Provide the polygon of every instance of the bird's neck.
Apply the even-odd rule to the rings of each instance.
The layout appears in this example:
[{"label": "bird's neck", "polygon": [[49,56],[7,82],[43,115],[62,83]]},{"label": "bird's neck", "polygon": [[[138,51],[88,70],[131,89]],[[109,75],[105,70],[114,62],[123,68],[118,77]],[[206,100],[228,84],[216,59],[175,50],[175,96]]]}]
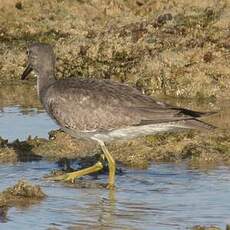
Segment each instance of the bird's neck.
[{"label": "bird's neck", "polygon": [[44,72],[36,74],[38,75],[37,78],[37,92],[39,97],[41,97],[44,91],[46,91],[46,89],[56,81],[54,74],[52,71],[48,71],[50,72]]}]

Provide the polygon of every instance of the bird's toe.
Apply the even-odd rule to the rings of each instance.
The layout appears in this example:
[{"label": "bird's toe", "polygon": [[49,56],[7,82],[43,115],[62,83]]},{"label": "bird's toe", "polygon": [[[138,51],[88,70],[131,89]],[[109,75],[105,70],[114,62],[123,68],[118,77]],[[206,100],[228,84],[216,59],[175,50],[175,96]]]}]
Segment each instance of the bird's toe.
[{"label": "bird's toe", "polygon": [[109,182],[106,186],[106,189],[113,190],[115,189],[115,185],[110,183]]}]

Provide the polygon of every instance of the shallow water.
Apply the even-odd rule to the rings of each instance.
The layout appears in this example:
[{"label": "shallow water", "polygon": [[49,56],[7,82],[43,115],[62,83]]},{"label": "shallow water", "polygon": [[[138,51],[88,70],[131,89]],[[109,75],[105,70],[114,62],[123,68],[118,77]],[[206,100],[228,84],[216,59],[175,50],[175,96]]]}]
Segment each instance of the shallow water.
[{"label": "shallow water", "polygon": [[27,139],[29,135],[32,137],[38,136],[39,137],[43,137],[48,138],[48,132],[53,129],[57,129],[57,126],[53,120],[48,117],[46,113],[35,108],[28,109],[24,109],[19,106],[10,106],[8,107],[2,107],[0,114],[0,136],[11,141],[18,139],[23,140]]},{"label": "shallow water", "polygon": [[[43,176],[58,166],[54,163],[43,161],[33,162],[19,163],[12,165],[8,164],[0,165],[0,190],[3,190],[22,178],[26,178],[34,184],[39,184],[48,196],[45,200],[40,203],[25,207],[15,207],[10,209],[7,216],[0,225],[0,229],[21,229],[25,230],[30,229],[47,229],[52,226],[58,229],[153,229],[163,230],[185,229],[197,224],[208,225],[214,224],[224,228],[225,224],[230,223],[230,185],[230,169],[226,167],[221,167],[207,171],[202,171],[194,169],[189,169],[185,164],[154,164],[147,170],[123,169],[125,174],[117,176],[117,189],[114,191],[109,191],[105,189],[93,188],[79,188],[49,181],[44,180]],[[48,131],[57,127],[56,125],[42,110],[35,108],[16,106],[11,103],[9,104],[4,104],[5,107],[0,108],[0,136],[11,141],[17,138],[24,140],[29,135],[43,137],[47,137]],[[85,180],[91,183],[106,183],[107,175],[101,175],[96,179],[89,176]],[[226,121],[222,115],[213,119]]]},{"label": "shallow water", "polygon": [[[113,192],[103,189],[80,189],[72,187],[67,187],[62,184],[45,181],[42,177],[57,165],[42,161],[41,162],[21,163],[14,165],[0,167],[1,189],[13,184],[20,178],[27,178],[31,181],[42,186],[43,190],[48,196],[45,200],[38,204],[23,208],[12,208],[9,210],[6,222],[1,224],[1,229],[35,229],[46,229],[49,227],[57,227],[60,229],[92,229],[93,227],[97,229],[154,229],[164,230],[173,229],[185,229],[196,224],[216,224],[223,227],[230,222],[229,209],[230,211],[230,189],[229,185],[230,181],[229,169],[223,167],[207,172],[201,172],[197,170],[189,170],[183,165],[166,164],[154,165],[149,170],[126,170],[123,176],[117,176],[117,189]],[[106,176],[101,175],[96,182],[105,182]]]}]

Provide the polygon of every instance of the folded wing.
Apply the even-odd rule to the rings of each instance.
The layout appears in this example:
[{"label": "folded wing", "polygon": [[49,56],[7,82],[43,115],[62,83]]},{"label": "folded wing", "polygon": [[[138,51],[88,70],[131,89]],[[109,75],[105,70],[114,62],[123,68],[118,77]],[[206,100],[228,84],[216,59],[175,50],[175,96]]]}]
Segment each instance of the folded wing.
[{"label": "folded wing", "polygon": [[80,131],[105,130],[131,126],[143,125],[164,122],[195,120],[197,118],[208,114],[206,113],[198,112],[172,106],[165,103],[154,100],[153,98],[142,94],[137,90],[131,87],[121,84],[108,81],[85,80],[77,79],[71,79],[63,81],[58,81],[51,86],[43,97],[43,103],[51,117],[55,119],[60,126]]}]

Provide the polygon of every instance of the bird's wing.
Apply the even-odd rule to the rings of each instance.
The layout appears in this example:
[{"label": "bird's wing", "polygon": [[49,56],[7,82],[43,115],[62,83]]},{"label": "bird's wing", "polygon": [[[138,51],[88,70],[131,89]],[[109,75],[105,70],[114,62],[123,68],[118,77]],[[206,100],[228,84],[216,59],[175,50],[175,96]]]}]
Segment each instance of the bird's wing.
[{"label": "bird's wing", "polygon": [[68,80],[58,81],[48,89],[44,98],[44,105],[49,114],[63,127],[82,131],[103,130],[118,128],[129,126],[150,124],[162,122],[168,122],[189,119],[200,116],[201,113],[196,112],[171,106],[162,102],[158,102],[151,97],[142,94],[137,90],[131,87],[121,84],[108,81],[84,80],[76,79]]}]

